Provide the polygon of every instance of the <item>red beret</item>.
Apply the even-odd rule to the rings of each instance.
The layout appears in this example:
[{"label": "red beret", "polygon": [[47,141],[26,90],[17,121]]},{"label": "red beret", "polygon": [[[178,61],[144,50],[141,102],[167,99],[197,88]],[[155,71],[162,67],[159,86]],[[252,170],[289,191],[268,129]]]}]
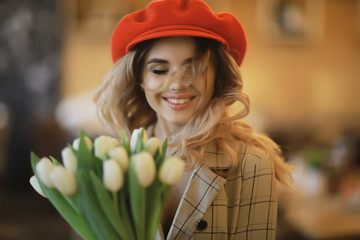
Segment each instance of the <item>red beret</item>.
[{"label": "red beret", "polygon": [[201,37],[213,39],[225,45],[228,51],[238,64],[240,65],[244,57],[246,49],[246,40],[244,31],[242,26],[235,16],[229,12],[214,13],[208,5],[202,0],[156,0],[151,2],[143,9],[136,11],[125,16],[118,22],[113,32],[111,40],[111,48],[112,58],[114,62],[126,54],[137,44],[146,40],[157,38],[175,36],[186,36]]}]

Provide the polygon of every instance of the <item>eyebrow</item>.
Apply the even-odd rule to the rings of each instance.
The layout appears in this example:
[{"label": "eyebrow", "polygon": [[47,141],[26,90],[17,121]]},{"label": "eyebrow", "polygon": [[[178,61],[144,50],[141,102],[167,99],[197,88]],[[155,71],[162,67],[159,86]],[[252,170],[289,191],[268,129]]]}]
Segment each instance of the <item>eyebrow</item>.
[{"label": "eyebrow", "polygon": [[[147,64],[155,63],[168,64],[169,64],[169,61],[164,59],[154,58],[152,58],[148,60]],[[185,59],[183,65],[190,63],[194,60],[193,59],[192,57],[190,58]]]},{"label": "eyebrow", "polygon": [[157,58],[152,58],[148,60],[147,64],[156,63],[161,63],[165,64],[166,63],[170,63],[166,60]]}]

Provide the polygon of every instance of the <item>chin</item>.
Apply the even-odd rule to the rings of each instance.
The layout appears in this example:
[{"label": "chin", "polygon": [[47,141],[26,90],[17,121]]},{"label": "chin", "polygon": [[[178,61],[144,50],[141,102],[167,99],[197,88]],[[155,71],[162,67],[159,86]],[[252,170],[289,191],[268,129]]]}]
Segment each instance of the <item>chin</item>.
[{"label": "chin", "polygon": [[168,119],[167,120],[168,123],[175,125],[180,125],[178,126],[185,125],[189,120],[188,118],[184,119],[182,119],[176,118],[174,115],[174,118]]}]

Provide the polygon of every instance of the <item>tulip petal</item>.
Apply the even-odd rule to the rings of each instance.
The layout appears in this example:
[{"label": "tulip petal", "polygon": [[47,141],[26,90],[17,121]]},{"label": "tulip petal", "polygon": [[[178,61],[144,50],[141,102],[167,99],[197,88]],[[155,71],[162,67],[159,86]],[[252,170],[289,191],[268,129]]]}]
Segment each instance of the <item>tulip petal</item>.
[{"label": "tulip petal", "polygon": [[37,177],[35,175],[30,178],[30,183],[31,185],[36,191],[37,192],[42,196],[46,198],[46,197],[43,192],[38,181]]},{"label": "tulip petal", "polygon": [[51,172],[53,171],[54,167],[53,163],[51,162],[49,158],[45,157],[44,157],[40,159],[40,160],[36,165],[36,172],[38,176],[40,181],[46,186],[50,188],[54,188],[55,186],[50,177]]},{"label": "tulip petal", "polygon": [[148,151],[154,156],[155,153],[158,148],[161,154],[161,143],[162,145],[161,139],[154,137],[147,139],[146,145],[145,145]]},{"label": "tulip petal", "polygon": [[[42,190],[48,198],[58,211],[65,219],[74,229],[77,233],[85,239],[92,240],[97,240],[92,229],[85,220],[79,213],[78,210],[73,208],[73,205],[68,202],[62,194],[55,189],[47,188],[40,180],[39,183]],[[37,176],[36,169],[36,164],[40,161],[38,157],[35,153],[31,152],[31,162],[33,171]]]},{"label": "tulip petal", "polygon": [[[93,144],[90,138],[86,136],[83,137],[83,138],[85,141],[86,145],[89,150],[91,150],[93,146]],[[79,150],[80,142],[80,138],[78,138],[74,140],[72,145],[75,150]]]},{"label": "tulip petal", "polygon": [[120,165],[122,170],[125,172],[127,171],[129,164],[129,159],[128,154],[125,148],[121,146],[119,146],[110,150],[109,153],[110,158],[112,158],[116,160]]},{"label": "tulip petal", "polygon": [[90,172],[90,178],[94,189],[96,189],[95,193],[99,203],[108,219],[116,231],[122,238],[122,239],[135,240],[133,230],[130,221],[130,217],[125,217],[116,209],[118,202],[114,201],[114,199],[111,199],[110,195],[105,188],[101,180],[94,172]]},{"label": "tulip petal", "polygon": [[77,167],[77,160],[75,155],[70,147],[67,147],[63,149],[61,153],[64,166],[67,170],[73,173],[76,173]]},{"label": "tulip petal", "polygon": [[122,171],[120,166],[117,162],[117,161],[113,159],[110,159],[103,162],[103,181],[105,186],[108,190],[112,192],[116,192],[120,190],[123,184],[124,180],[123,172]]},{"label": "tulip petal", "polygon": [[103,160],[105,160],[106,159],[108,154],[111,149],[116,147],[119,143],[119,142],[117,139],[110,136],[100,135],[102,136],[97,137],[94,142],[95,154],[97,157]]},{"label": "tulip petal", "polygon": [[67,195],[73,195],[77,190],[77,184],[75,175],[61,166],[55,166],[51,174],[50,175],[51,180],[52,180],[56,187],[62,194]]},{"label": "tulip petal", "polygon": [[[133,153],[134,152],[138,152],[142,150],[141,148],[146,144],[147,140],[147,135],[146,131],[142,128],[138,128],[140,129],[135,129],[132,134],[130,141],[130,147]],[[143,137],[140,139],[141,135]]]},{"label": "tulip petal", "polygon": [[159,179],[164,183],[170,185],[172,185],[178,181],[179,181],[183,173],[185,166],[184,162],[180,159],[179,158],[174,156],[164,161],[159,171]]},{"label": "tulip petal", "polygon": [[132,156],[132,160],[134,165],[134,169],[138,180],[141,186],[145,187],[145,188],[149,186],[153,182],[155,175],[155,173],[156,169],[154,160],[152,156],[149,152],[142,152]]}]

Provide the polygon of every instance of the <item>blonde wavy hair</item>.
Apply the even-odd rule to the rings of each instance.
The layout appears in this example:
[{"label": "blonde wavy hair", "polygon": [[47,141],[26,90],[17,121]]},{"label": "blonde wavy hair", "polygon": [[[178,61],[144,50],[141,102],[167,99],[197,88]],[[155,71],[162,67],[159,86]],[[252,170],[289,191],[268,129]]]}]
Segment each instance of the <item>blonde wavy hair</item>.
[{"label": "blonde wavy hair", "polygon": [[[290,166],[285,163],[278,145],[265,135],[256,133],[248,123],[242,119],[249,113],[249,99],[243,92],[243,83],[238,65],[222,45],[213,40],[204,38],[194,38],[197,46],[192,65],[193,73],[193,79],[200,74],[205,74],[210,60],[215,68],[215,90],[208,107],[194,117],[183,126],[182,130],[169,137],[169,143],[168,154],[178,156],[185,160],[189,169],[199,163],[206,145],[213,142],[217,144],[218,149],[222,150],[231,161],[232,166],[228,174],[239,166],[237,147],[239,141],[256,146],[268,152],[270,157],[274,164],[276,178],[287,187],[291,186]],[[95,96],[100,118],[106,121],[118,135],[123,129],[129,135],[131,131],[137,128],[154,126],[157,120],[156,114],[147,102],[142,86],[142,73],[146,56],[155,40],[151,40],[137,44],[134,49],[116,62],[106,76],[103,84],[99,89]],[[231,107],[236,103],[242,104],[236,112]],[[169,78],[167,85],[174,79]]]}]

